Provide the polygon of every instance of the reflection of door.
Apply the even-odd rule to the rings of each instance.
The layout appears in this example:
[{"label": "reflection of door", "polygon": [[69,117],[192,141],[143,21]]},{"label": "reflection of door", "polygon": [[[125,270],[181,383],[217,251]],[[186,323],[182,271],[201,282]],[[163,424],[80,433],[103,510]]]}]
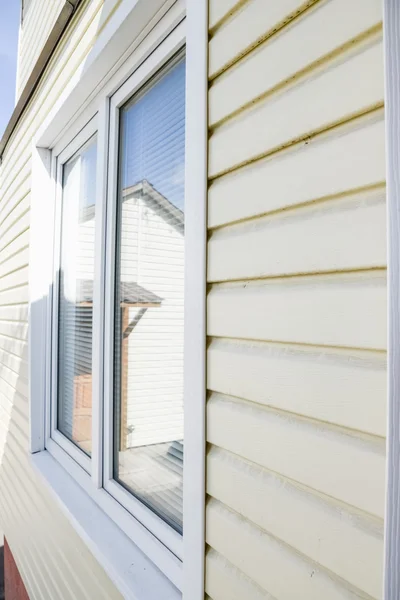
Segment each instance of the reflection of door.
[{"label": "reflection of door", "polygon": [[76,342],[76,347],[78,350],[75,357],[74,392],[73,396],[74,400],[73,410],[72,433],[73,438],[84,450],[91,451],[90,447],[92,420],[92,366],[91,362],[92,352],[92,316],[93,312],[91,303],[76,307],[76,329],[79,333],[79,338]]},{"label": "reflection of door", "polygon": [[[121,303],[121,311],[120,315],[121,323],[121,377],[120,386],[121,384],[120,395],[121,399],[120,406],[120,434],[119,447],[121,451],[127,448],[128,435],[132,432],[128,426],[128,392],[129,338],[149,307],[159,307],[161,304],[160,298],[151,293],[151,300],[147,302]],[[131,317],[130,310],[132,308],[136,309]]]},{"label": "reflection of door", "polygon": [[129,323],[129,307],[125,306],[121,308],[121,328],[122,332],[121,341],[121,386],[120,395],[121,399],[120,406],[121,413],[120,418],[120,450],[125,450],[127,447],[127,440],[129,433],[127,426],[127,416],[128,412],[127,407],[128,372],[129,356],[129,346],[128,341],[129,337],[127,334]]}]

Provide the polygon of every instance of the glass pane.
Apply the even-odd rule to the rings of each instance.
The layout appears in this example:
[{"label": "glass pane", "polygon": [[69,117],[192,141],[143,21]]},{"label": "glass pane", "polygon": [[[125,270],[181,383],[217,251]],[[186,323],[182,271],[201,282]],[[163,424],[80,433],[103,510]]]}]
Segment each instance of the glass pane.
[{"label": "glass pane", "polygon": [[182,533],[183,419],[184,200],[185,134],[185,64],[182,60],[167,71],[144,92],[136,96],[121,110],[120,131],[120,164],[117,235],[115,336],[115,394],[114,477],[149,507],[178,531]]},{"label": "glass pane", "polygon": [[97,147],[95,137],[74,157],[64,165],[63,176],[60,283],[59,292],[58,403],[58,429],[86,453],[91,455],[92,397],[92,327],[95,237],[95,203],[96,159]]}]

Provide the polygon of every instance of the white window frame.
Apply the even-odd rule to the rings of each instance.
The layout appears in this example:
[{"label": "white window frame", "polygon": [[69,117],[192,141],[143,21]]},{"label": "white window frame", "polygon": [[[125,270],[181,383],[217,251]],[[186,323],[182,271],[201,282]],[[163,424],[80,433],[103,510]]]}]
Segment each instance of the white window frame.
[{"label": "white window frame", "polygon": [[[158,0],[151,6],[144,0],[124,0],[96,43],[85,79],[67,92],[35,138],[33,148],[30,302],[30,352],[31,450],[34,463],[68,515],[125,597],[142,598],[142,591],[147,585],[149,598],[184,598],[188,600],[204,599],[205,423],[205,346],[207,131],[207,3],[203,0],[189,0],[185,14],[182,0]],[[112,212],[115,208],[116,174],[115,164],[107,169],[109,157],[116,156],[116,117],[120,106],[148,81],[186,44],[187,74],[186,117],[186,175],[185,194],[193,200],[185,205],[185,370],[184,378],[185,414],[184,530],[183,538],[159,517],[116,482],[110,480],[110,447],[103,448],[103,430],[110,427],[110,419],[103,419],[103,408],[92,404],[92,459],[55,429],[49,418],[51,402],[56,402],[56,390],[50,388],[54,343],[54,301],[51,290],[58,287],[49,253],[57,235],[53,224],[58,222],[54,200],[61,194],[60,177],[62,165],[97,131],[96,270],[102,273],[95,286],[94,299],[99,308],[93,315],[93,397],[101,396],[103,385],[110,386],[110,360],[104,361],[105,379],[101,378],[103,356],[108,356],[112,327],[106,324],[105,348],[101,348],[100,323],[112,313],[103,306],[111,300],[103,297],[105,270],[99,268],[101,263],[110,265],[111,255],[105,256],[102,241],[106,228],[112,227]],[[138,565],[148,558],[157,569],[144,574]],[[131,40],[132,24],[137,28],[142,14],[147,18],[135,39]],[[100,72],[112,53],[116,68]],[[108,532],[108,537],[97,531],[93,521],[96,517]],[[120,50],[129,36],[130,52]],[[72,105],[75,109],[74,118],[69,120]],[[102,472],[103,456],[108,475]]]},{"label": "white window frame", "polygon": [[[91,474],[91,458],[57,429],[58,401],[58,362],[59,342],[58,338],[59,330],[58,326],[59,310],[59,278],[61,255],[62,207],[62,181],[64,165],[79,152],[97,133],[97,114],[86,125],[72,141],[66,145],[63,151],[59,154],[52,153],[53,167],[53,174],[56,189],[55,193],[53,251],[54,256],[53,269],[52,309],[49,313],[47,329],[51,338],[51,362],[47,380],[46,409],[45,415],[46,439],[46,447],[51,453],[53,444],[57,444],[77,462],[87,473]],[[96,210],[95,257],[101,246],[101,206],[98,215]],[[99,354],[93,351],[93,384],[101,369]],[[98,393],[98,382],[92,386],[92,407],[96,405],[95,399]],[[96,321],[92,330],[97,333],[99,328],[98,317],[98,311],[93,311],[93,317]],[[99,297],[98,290],[94,288],[95,303]],[[95,169],[98,173],[98,162]],[[94,431],[92,426],[92,440]],[[93,345],[93,350],[97,346]]]},{"label": "white window frame", "polygon": [[[153,84],[152,77],[157,77],[160,69],[160,78],[170,66],[185,56],[181,50],[176,56],[170,57],[170,48],[165,54],[165,48],[161,45],[154,53],[115,93],[110,100],[109,112],[108,179],[107,204],[107,219],[106,276],[108,284],[106,289],[104,323],[105,321],[104,376],[104,438],[103,459],[104,463],[103,480],[104,489],[110,493],[118,502],[134,515],[161,541],[181,560],[183,556],[183,541],[182,536],[114,479],[113,470],[114,458],[113,454],[114,418],[114,404],[113,400],[114,380],[114,348],[115,280],[116,218],[118,175],[118,167],[120,132],[120,109],[143,88]],[[186,250],[186,234],[185,236],[185,252]]]}]

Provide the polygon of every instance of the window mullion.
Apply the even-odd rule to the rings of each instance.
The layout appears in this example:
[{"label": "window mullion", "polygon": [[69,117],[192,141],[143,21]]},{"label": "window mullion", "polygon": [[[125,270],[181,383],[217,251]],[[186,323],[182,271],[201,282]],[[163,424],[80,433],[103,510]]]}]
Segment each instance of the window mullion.
[{"label": "window mullion", "polygon": [[113,399],[113,367],[114,311],[115,254],[116,240],[115,222],[116,224],[118,161],[118,136],[119,110],[112,100],[109,104],[108,152],[107,169],[108,174],[107,185],[107,212],[105,258],[105,276],[107,283],[104,296],[104,374],[103,420],[103,484],[106,489],[113,476]]},{"label": "window mullion", "polygon": [[97,225],[95,241],[95,253],[93,299],[93,374],[92,395],[92,480],[95,487],[101,488],[103,484],[103,458],[104,450],[103,427],[104,377],[105,293],[106,228],[107,218],[107,186],[108,152],[109,106],[109,99],[105,96],[100,103],[98,115],[98,156],[96,176],[97,204]]},{"label": "window mullion", "polygon": [[58,312],[59,290],[59,279],[61,256],[61,220],[62,208],[61,204],[62,200],[62,165],[60,160],[55,160],[56,183],[56,187],[54,221],[54,247],[53,270],[53,285],[51,291],[51,297],[52,301],[50,315],[51,347],[51,362],[50,391],[46,423],[47,437],[52,437],[57,427],[57,402],[58,398],[57,387],[58,375],[57,370],[58,348]]}]

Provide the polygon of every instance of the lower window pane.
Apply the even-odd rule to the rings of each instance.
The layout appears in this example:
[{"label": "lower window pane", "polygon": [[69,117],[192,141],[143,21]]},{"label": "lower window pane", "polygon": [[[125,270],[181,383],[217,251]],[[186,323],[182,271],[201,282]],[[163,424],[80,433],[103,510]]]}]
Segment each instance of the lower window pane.
[{"label": "lower window pane", "polygon": [[183,427],[183,326],[184,290],[184,166],[185,122],[185,64],[182,60],[171,67],[148,88],[122,108],[120,122],[120,166],[117,235],[115,341],[114,478],[178,531],[182,533]]},{"label": "lower window pane", "polygon": [[58,371],[58,403],[57,426],[60,431],[89,455],[91,454],[92,426],[92,331],[95,222],[96,142],[94,138],[74,157],[63,166],[60,285],[59,290]]}]

